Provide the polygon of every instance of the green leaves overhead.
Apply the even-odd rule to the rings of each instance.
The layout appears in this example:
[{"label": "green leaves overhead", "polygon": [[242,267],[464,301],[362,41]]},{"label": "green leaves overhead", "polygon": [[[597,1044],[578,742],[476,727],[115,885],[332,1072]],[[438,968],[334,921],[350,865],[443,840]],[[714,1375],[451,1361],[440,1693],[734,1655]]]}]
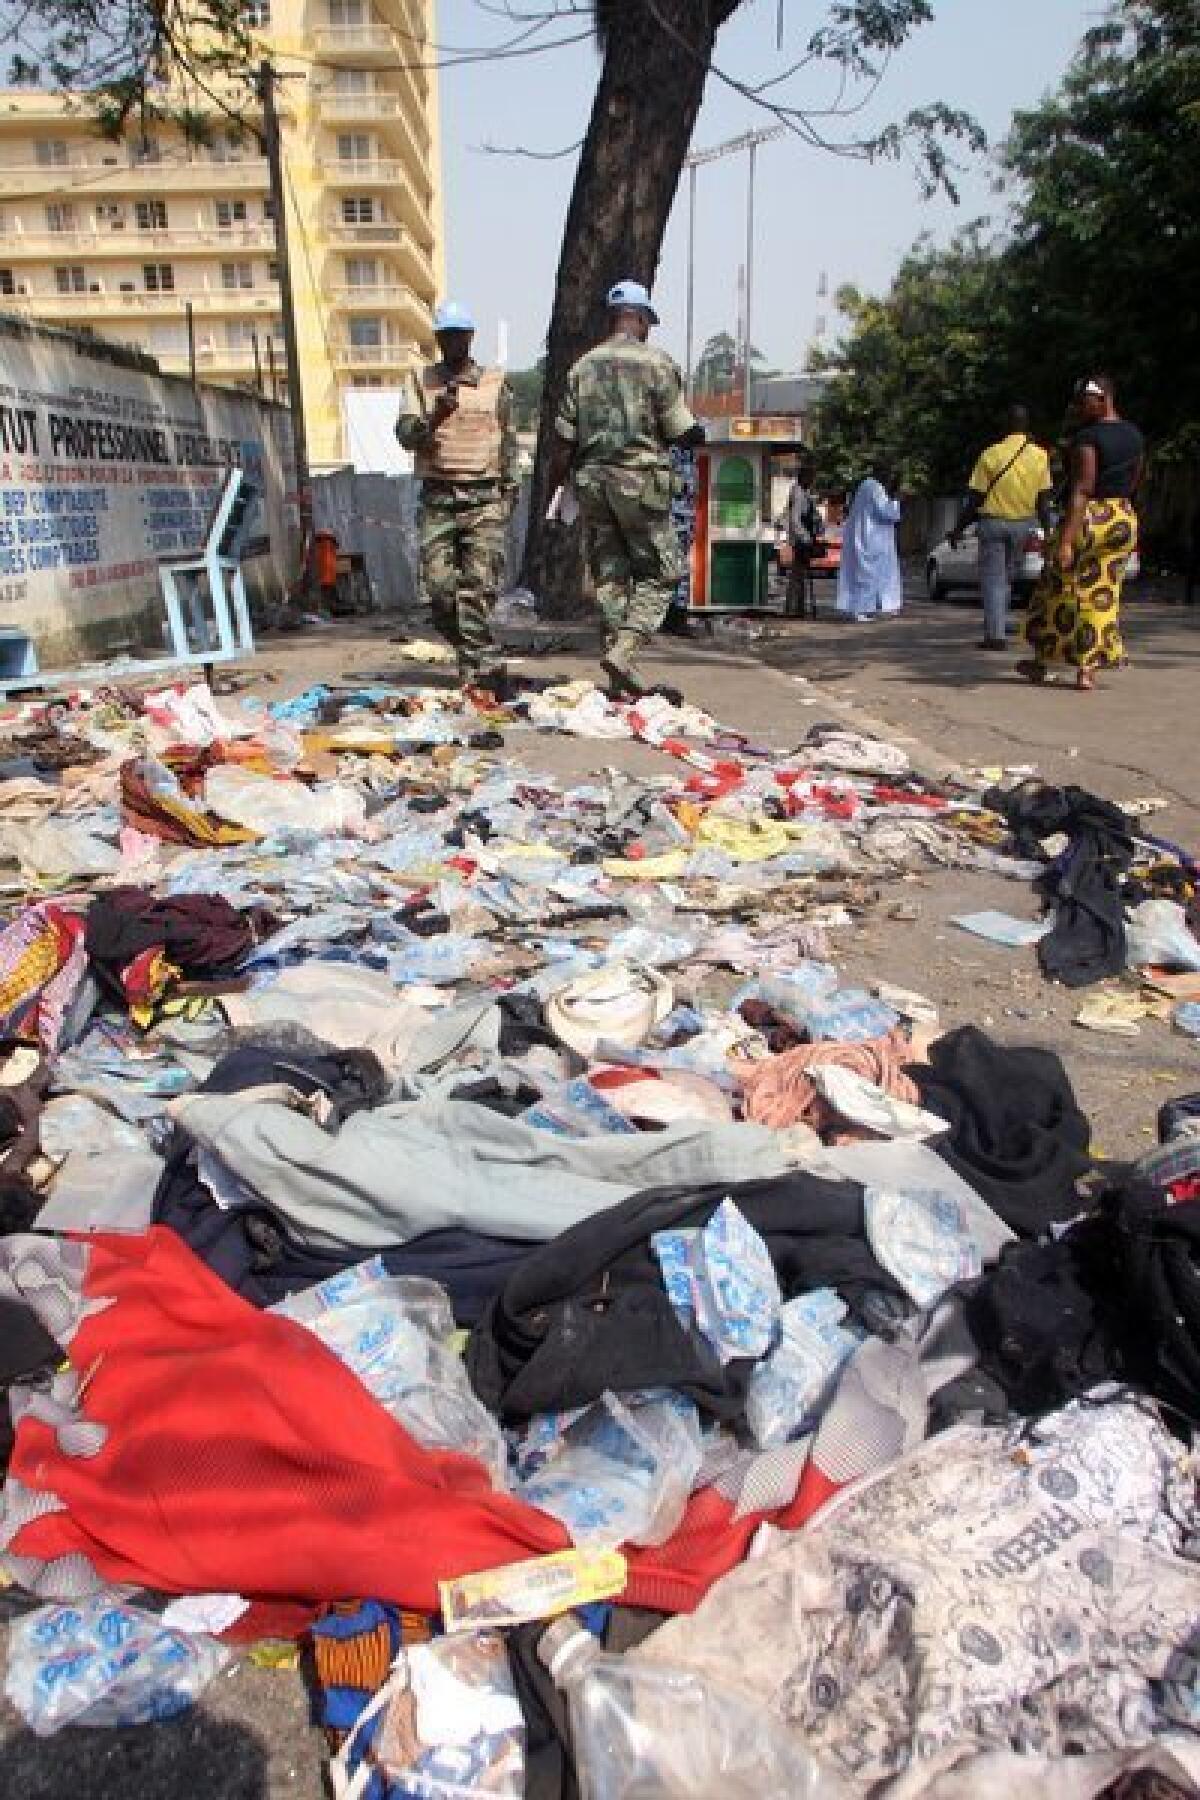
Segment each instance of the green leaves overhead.
[{"label": "green leaves overhead", "polygon": [[856,480],[868,458],[882,447],[914,485],[945,492],[961,490],[973,453],[1010,400],[1026,400],[1042,437],[1054,442],[1073,380],[1086,369],[1109,371],[1118,382],[1123,406],[1149,431],[1159,463],[1195,455],[1200,429],[1200,358],[1186,346],[1194,335],[1200,277],[1200,10],[1193,0],[1124,0],[1085,39],[1057,93],[1015,119],[1001,158],[1012,209],[1002,234],[978,223],[945,250],[918,243],[882,300],[844,290],[839,300],[850,324],[844,344],[817,365],[842,372],[821,409],[823,452],[832,479]]}]

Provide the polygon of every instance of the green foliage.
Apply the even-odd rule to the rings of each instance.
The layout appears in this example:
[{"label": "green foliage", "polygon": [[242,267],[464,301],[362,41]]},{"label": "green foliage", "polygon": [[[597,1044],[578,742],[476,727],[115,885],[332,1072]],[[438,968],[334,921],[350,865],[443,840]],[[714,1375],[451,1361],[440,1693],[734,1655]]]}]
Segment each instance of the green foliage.
[{"label": "green foliage", "polygon": [[1193,0],[1124,0],[1084,41],[1056,95],[1015,118],[1003,159],[1015,195],[1011,229],[1002,241],[978,223],[943,251],[918,243],[881,300],[844,289],[838,298],[850,328],[841,347],[814,360],[814,366],[839,372],[820,410],[821,455],[831,481],[855,480],[876,454],[899,466],[907,484],[929,491],[961,491],[976,449],[992,433],[1006,402],[1025,400],[1042,439],[1056,441],[1073,380],[1086,371],[1112,373],[1124,408],[1148,430],[1159,462],[1193,456],[1200,429],[1200,366],[1183,351],[1183,335],[1194,321],[1200,261],[1200,210],[1196,203],[1196,171],[1200,164],[1200,10]]},{"label": "green foliage", "polygon": [[[715,395],[731,391],[741,378],[741,347],[730,333],[723,331],[712,335],[706,342],[699,357],[695,373],[695,387],[698,392]],[[760,378],[774,372],[767,368],[765,355],[752,345],[750,351],[751,366],[755,375]]]},{"label": "green foliage", "polygon": [[536,429],[541,406],[544,385],[545,361],[543,356],[533,368],[519,371],[508,371],[507,379],[512,390],[515,426],[520,431],[531,431]]},{"label": "green foliage", "polygon": [[113,138],[160,120],[170,120],[191,137],[206,135],[212,107],[227,115],[251,99],[256,51],[246,0],[21,0],[11,39],[17,44],[9,59],[8,78],[13,85],[49,88],[82,96],[93,107],[100,130]]}]

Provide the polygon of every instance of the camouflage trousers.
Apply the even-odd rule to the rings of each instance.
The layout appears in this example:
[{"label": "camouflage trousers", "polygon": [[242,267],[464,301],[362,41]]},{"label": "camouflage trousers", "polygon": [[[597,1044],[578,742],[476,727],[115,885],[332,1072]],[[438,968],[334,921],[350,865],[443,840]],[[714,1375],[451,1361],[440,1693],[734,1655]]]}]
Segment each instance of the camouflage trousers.
[{"label": "camouflage trousers", "polygon": [[[588,561],[605,626],[607,659],[632,676],[636,659],[661,626],[683,572],[682,556],[669,508],[669,488],[664,478],[660,493],[647,478],[647,471],[591,468],[583,471],[575,480],[585,528]],[[653,490],[650,505],[646,499],[648,486]]]},{"label": "camouflage trousers", "polygon": [[483,483],[477,492],[467,485],[424,491],[419,528],[422,580],[431,605],[434,628],[457,650],[460,675],[467,679],[497,665],[499,655],[490,620],[504,566],[508,511],[497,486]]}]

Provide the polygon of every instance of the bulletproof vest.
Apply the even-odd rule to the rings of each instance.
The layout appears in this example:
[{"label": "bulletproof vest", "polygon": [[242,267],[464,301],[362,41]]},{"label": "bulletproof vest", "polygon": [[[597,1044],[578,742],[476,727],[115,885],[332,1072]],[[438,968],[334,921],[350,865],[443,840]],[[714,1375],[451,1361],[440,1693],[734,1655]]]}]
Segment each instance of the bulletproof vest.
[{"label": "bulletproof vest", "polygon": [[[458,405],[456,411],[440,426],[428,444],[415,452],[415,473],[423,479],[461,480],[500,479],[501,429],[498,409],[503,379],[500,371],[484,370],[476,386],[464,381],[456,386]],[[452,384],[439,364],[425,367],[419,378],[427,412],[431,412],[440,392]]]}]

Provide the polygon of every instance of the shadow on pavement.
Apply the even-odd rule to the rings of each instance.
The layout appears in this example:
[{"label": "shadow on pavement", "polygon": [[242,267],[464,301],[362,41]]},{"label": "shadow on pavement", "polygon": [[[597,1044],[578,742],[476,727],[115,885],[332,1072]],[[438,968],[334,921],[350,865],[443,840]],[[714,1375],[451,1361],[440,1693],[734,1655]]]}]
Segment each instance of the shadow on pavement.
[{"label": "shadow on pavement", "polygon": [[268,1800],[268,1756],[259,1736],[241,1724],[207,1716],[203,1710],[194,1710],[172,1722],[119,1730],[65,1729],[52,1737],[40,1738],[24,1728],[6,1737],[0,1755],[4,1770],[4,1793],[24,1800],[188,1800]]}]

